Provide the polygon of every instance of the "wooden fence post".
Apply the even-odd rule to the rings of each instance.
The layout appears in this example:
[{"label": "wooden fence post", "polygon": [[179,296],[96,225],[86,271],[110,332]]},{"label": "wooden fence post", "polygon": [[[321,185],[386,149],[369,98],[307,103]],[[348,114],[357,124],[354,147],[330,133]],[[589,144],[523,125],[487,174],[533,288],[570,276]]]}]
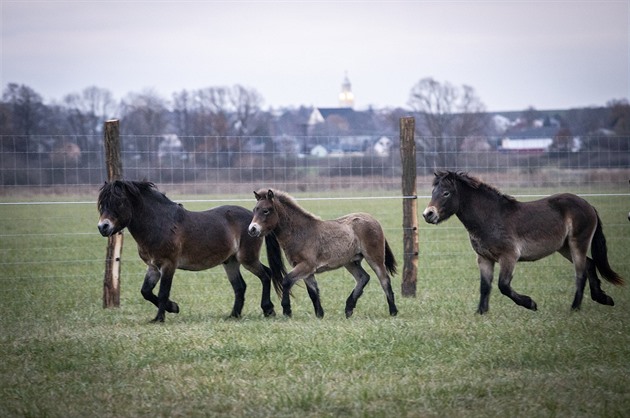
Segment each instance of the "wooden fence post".
[{"label": "wooden fence post", "polygon": [[[108,238],[108,242],[105,263],[105,268],[103,292],[103,308],[120,307],[120,284],[121,256],[123,244],[123,233],[121,231]],[[104,127],[104,142],[106,165],[108,181],[114,181],[122,178],[122,167],[120,146],[119,121],[114,119],[106,121]]]},{"label": "wooden fence post", "polygon": [[411,117],[400,118],[400,147],[402,166],[403,221],[404,259],[404,263],[402,277],[402,297],[416,297],[416,291],[418,259],[419,250],[418,243],[417,191],[416,184],[417,173],[416,170],[416,150],[414,134],[415,130],[415,118]]}]

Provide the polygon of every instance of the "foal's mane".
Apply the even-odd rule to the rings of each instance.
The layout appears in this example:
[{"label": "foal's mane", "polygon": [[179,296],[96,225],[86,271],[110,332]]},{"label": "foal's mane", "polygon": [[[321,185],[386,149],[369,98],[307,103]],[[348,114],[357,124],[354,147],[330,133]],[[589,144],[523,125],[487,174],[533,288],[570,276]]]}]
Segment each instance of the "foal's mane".
[{"label": "foal's mane", "polygon": [[320,220],[321,218],[308,211],[299,205],[295,199],[286,192],[270,189],[274,194],[274,199],[276,199],[284,206],[289,208],[294,211],[298,212],[304,216],[311,219]]},{"label": "foal's mane", "polygon": [[466,172],[444,171],[440,171],[435,174],[436,176],[432,185],[435,186],[441,182],[445,181],[453,183],[457,181],[473,189],[482,191],[497,197],[512,202],[517,200],[514,197],[503,193],[493,186],[483,182],[479,179],[470,175]]}]

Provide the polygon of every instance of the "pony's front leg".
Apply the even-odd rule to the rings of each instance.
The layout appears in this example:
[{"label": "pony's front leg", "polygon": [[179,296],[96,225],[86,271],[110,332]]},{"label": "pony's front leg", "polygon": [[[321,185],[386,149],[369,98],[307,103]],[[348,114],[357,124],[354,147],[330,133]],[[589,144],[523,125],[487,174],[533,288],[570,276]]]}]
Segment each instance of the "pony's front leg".
[{"label": "pony's front leg", "polygon": [[241,316],[242,310],[244,304],[246,288],[246,284],[240,272],[240,264],[233,258],[223,266],[229,281],[233,289],[235,297],[233,308],[230,316],[234,318],[238,318]]},{"label": "pony's front leg", "polygon": [[148,266],[145,276],[143,284],[141,289],[141,293],[146,300],[152,302],[157,308],[158,304],[157,296],[153,293],[153,290],[157,284],[160,278],[160,274],[158,270],[153,266]]},{"label": "pony's front leg", "polygon": [[324,314],[324,311],[321,305],[319,291],[317,283],[313,274],[304,279],[307,286],[307,291],[312,301],[315,313],[318,318],[323,318]]},{"label": "pony's front leg", "polygon": [[531,310],[536,311],[538,306],[530,296],[522,295],[513,290],[510,284],[513,276],[513,272],[516,264],[516,259],[508,258],[510,259],[503,259],[499,261],[500,268],[499,279],[499,288],[502,293],[510,298],[517,304]]},{"label": "pony's front leg", "polygon": [[489,299],[492,287],[494,268],[494,262],[484,257],[478,255],[477,260],[480,273],[480,299],[477,313],[484,314],[489,310]]},{"label": "pony's front leg", "polygon": [[[153,290],[157,284],[160,279],[160,273],[158,269],[154,266],[149,265],[147,269],[142,287],[141,292],[144,298],[152,303],[157,307],[159,307],[158,301],[158,297],[153,293]],[[175,302],[169,301],[166,308],[167,312],[175,313],[179,313],[179,307]]]},{"label": "pony's front leg", "polygon": [[160,269],[161,276],[160,281],[160,287],[157,298],[158,313],[152,322],[164,322],[165,316],[165,312],[179,313],[179,308],[176,303],[169,300],[170,293],[175,267],[170,265],[168,266],[162,266]]},{"label": "pony's front leg", "polygon": [[283,287],[282,300],[283,314],[288,317],[291,317],[292,313],[290,299],[290,295],[291,289],[295,283],[301,279],[308,277],[310,275],[315,273],[315,269],[310,268],[309,266],[304,263],[300,263],[293,268],[290,272],[285,275],[283,282]]}]

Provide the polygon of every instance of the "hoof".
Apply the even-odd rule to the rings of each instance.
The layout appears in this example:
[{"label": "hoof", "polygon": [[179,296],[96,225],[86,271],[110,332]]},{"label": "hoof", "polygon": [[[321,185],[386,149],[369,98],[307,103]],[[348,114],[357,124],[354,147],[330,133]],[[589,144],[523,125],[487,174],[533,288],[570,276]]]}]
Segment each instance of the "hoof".
[{"label": "hoof", "polygon": [[241,317],[241,313],[239,312],[232,311],[229,317],[229,318],[236,319],[240,319]]},{"label": "hoof", "polygon": [[353,314],[353,311],[346,311],[345,314],[346,318],[350,318]]},{"label": "hoof", "polygon": [[612,298],[609,296],[605,294],[601,294],[603,295],[600,295],[596,298],[594,298],[592,299],[601,304],[610,306],[614,306],[614,302]]},{"label": "hoof", "polygon": [[178,304],[172,301],[169,301],[168,305],[167,303],[166,311],[172,313],[178,313],[180,312]]}]

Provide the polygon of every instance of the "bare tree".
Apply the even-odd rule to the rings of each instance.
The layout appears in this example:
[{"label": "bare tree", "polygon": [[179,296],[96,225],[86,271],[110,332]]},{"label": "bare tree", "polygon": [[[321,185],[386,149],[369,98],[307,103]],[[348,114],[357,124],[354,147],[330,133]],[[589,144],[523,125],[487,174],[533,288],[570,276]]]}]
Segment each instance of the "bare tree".
[{"label": "bare tree", "polygon": [[152,161],[156,155],[158,144],[163,135],[168,124],[168,111],[165,100],[152,90],[146,90],[141,93],[130,93],[121,105],[121,116],[125,122],[123,126],[124,134],[134,136],[137,143],[126,145],[133,148],[145,159]]},{"label": "bare tree", "polygon": [[613,100],[608,103],[608,107],[610,110],[610,125],[616,135],[626,137],[630,136],[630,104],[626,98],[621,100]]},{"label": "bare tree", "polygon": [[186,90],[182,90],[181,92],[173,94],[173,111],[174,125],[179,136],[186,136],[193,135],[192,119],[194,111],[191,94]]},{"label": "bare tree", "polygon": [[25,85],[19,85],[15,83],[9,83],[3,93],[3,123],[0,129],[2,134],[23,135],[28,136],[30,135],[43,134],[48,112],[47,107],[43,104],[42,97],[31,88]]},{"label": "bare tree", "polygon": [[447,82],[441,83],[431,78],[423,78],[412,88],[408,104],[419,113],[422,123],[416,124],[419,131],[419,147],[424,150],[427,159],[426,163],[433,169],[438,167],[445,168],[453,166],[456,161],[456,156],[465,137],[484,134],[488,126],[488,121],[484,105],[470,86],[457,87]]},{"label": "bare tree", "polygon": [[[68,128],[73,135],[76,136],[76,141],[81,150],[85,151],[94,151],[100,148],[101,142],[101,135],[104,124],[104,122],[114,116],[116,105],[113,99],[111,91],[93,86],[84,89],[81,93],[74,93],[66,95],[63,100],[63,105],[65,108],[65,117]],[[95,152],[90,152],[86,154],[93,157],[96,156]]]},{"label": "bare tree", "polygon": [[152,90],[146,90],[141,93],[131,93],[123,101],[121,107],[121,113],[125,120],[124,128],[126,133],[137,135],[160,135],[165,133],[164,130],[168,122],[168,112],[165,100]]},{"label": "bare tree", "polygon": [[115,116],[116,104],[110,91],[93,86],[84,89],[81,93],[77,93],[69,94],[64,97],[63,102],[69,113],[68,118],[69,124],[74,134],[83,135],[97,135],[102,132],[103,122],[111,117]]},{"label": "bare tree", "polygon": [[234,116],[233,129],[237,135],[242,135],[261,134],[261,121],[265,120],[261,116],[261,106],[263,102],[263,98],[256,90],[250,89],[249,90],[239,85],[235,85],[231,90],[230,95],[231,104],[234,111]]}]

